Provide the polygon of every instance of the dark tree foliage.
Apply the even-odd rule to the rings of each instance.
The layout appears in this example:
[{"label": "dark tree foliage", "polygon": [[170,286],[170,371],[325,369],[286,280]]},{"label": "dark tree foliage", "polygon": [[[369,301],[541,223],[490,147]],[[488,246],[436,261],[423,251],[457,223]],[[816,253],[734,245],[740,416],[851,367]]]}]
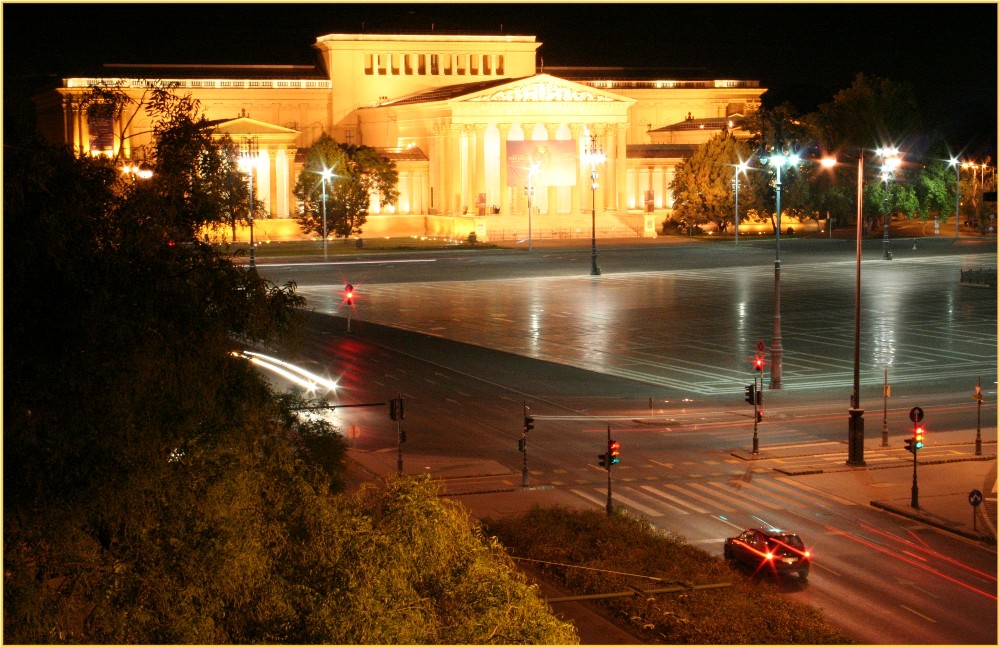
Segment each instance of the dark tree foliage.
[{"label": "dark tree foliage", "polygon": [[4,637],[7,643],[194,644],[231,643],[563,643],[576,641],[572,627],[554,618],[536,592],[456,504],[444,502],[431,482],[403,480],[349,498],[343,495],[345,443],[325,422],[300,418],[296,411],[312,403],[295,393],[277,396],[253,366],[231,353],[237,342],[289,341],[303,304],[290,285],[279,287],[213,253],[210,247],[180,236],[196,222],[217,219],[227,206],[206,190],[226,174],[184,109],[156,128],[155,175],[149,182],[122,176],[112,159],[82,158],[23,138],[5,149],[4,212],[5,329],[4,334]]},{"label": "dark tree foliage", "polygon": [[[361,234],[367,218],[371,196],[376,196],[382,207],[392,204],[398,199],[398,173],[394,163],[372,147],[340,144],[325,133],[306,153],[306,162],[293,191],[303,207],[296,220],[304,232],[324,235],[324,209],[326,216],[325,232],[327,236],[347,237]],[[324,172],[329,174],[324,183]]]}]

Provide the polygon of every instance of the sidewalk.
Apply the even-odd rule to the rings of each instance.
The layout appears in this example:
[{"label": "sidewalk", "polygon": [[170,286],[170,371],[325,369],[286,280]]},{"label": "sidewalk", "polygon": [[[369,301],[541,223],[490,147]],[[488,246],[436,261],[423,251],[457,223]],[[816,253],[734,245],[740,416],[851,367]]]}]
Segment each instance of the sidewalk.
[{"label": "sidewalk", "polygon": [[[946,441],[926,447],[917,454],[918,488],[918,507],[912,507],[912,480],[913,456],[900,446],[883,448],[876,439],[865,442],[865,467],[853,467],[846,464],[844,446],[834,445],[830,451],[803,453],[805,448],[791,446],[761,451],[756,455],[743,451],[733,452],[733,456],[749,461],[762,469],[772,469],[790,476],[805,477],[803,481],[825,492],[832,493],[969,538],[990,543],[997,543],[997,443],[982,442],[980,455],[975,455],[975,443]],[[982,503],[974,508],[968,499],[973,488],[983,495]],[[933,482],[934,488],[919,484]],[[892,496],[879,496],[880,491]]]}]

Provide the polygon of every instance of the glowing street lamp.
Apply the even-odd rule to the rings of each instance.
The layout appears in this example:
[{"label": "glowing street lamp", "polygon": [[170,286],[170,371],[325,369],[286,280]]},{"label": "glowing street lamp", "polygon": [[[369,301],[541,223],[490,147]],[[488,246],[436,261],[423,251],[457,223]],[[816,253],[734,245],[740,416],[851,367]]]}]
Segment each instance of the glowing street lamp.
[{"label": "glowing street lamp", "polygon": [[895,170],[901,165],[902,160],[899,156],[899,150],[894,147],[878,148],[875,153],[884,159],[881,172],[881,176],[886,188],[884,203],[883,256],[883,260],[891,260],[892,257],[889,251],[889,181],[893,179]]},{"label": "glowing street lamp", "polygon": [[741,160],[738,164],[734,166],[734,177],[733,181],[734,193],[734,223],[735,227],[734,234],[734,245],[738,244],[739,211],[738,202],[740,182],[739,177],[740,173],[746,174],[748,168],[748,164]]},{"label": "glowing street lamp", "polygon": [[240,168],[248,173],[249,187],[249,213],[250,235],[249,267],[255,270],[254,212],[253,172],[256,165],[256,159],[258,155],[258,147],[256,137],[243,137],[243,154],[239,162]]},{"label": "glowing street lamp", "polygon": [[591,275],[597,276],[601,274],[600,270],[597,264],[596,241],[596,191],[599,187],[598,180],[597,164],[605,162],[605,157],[598,147],[596,134],[591,134],[591,143],[588,157],[591,163],[592,213],[592,259]]},{"label": "glowing street lamp", "polygon": [[323,213],[323,242],[324,260],[328,260],[328,247],[327,208],[327,200],[326,185],[329,180],[334,175],[331,169],[324,168],[321,173]]},{"label": "glowing street lamp", "polygon": [[775,277],[774,304],[774,319],[773,338],[771,348],[771,374],[769,388],[774,389],[782,389],[782,349],[780,303],[780,263],[781,205],[781,170],[783,166],[794,167],[800,162],[800,157],[795,154],[790,155],[780,154],[769,156],[765,153],[760,156],[761,163],[765,166],[771,165],[776,171],[776,224],[774,273]]},{"label": "glowing street lamp", "polygon": [[960,189],[960,170],[961,166],[960,161],[956,158],[952,158],[948,161],[950,166],[954,166],[956,174],[955,216],[955,235],[956,241],[959,237],[960,207],[960,198],[961,194]]}]

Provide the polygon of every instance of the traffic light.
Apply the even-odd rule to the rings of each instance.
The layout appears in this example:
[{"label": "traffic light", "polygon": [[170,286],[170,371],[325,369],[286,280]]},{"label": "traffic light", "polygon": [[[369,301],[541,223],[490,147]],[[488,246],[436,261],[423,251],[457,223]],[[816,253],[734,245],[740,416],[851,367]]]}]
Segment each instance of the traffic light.
[{"label": "traffic light", "polygon": [[914,430],[914,445],[915,449],[921,449],[924,445],[924,436],[925,430],[922,425],[917,425]]},{"label": "traffic light", "polygon": [[609,440],[608,445],[608,455],[610,458],[610,464],[614,465],[620,462],[619,455],[620,457],[620,443],[615,440]]},{"label": "traffic light", "polygon": [[763,374],[764,361],[763,357],[759,355],[755,357],[754,364],[754,369],[759,373]]},{"label": "traffic light", "polygon": [[749,405],[754,405],[756,397],[756,389],[755,385],[749,385],[745,387],[745,400]]},{"label": "traffic light", "polygon": [[529,409],[526,405],[524,408],[524,432],[526,433],[534,428],[534,418],[529,415]]},{"label": "traffic light", "polygon": [[518,443],[519,451],[519,452],[524,453],[526,448],[526,441],[524,438],[520,438]]},{"label": "traffic light", "polygon": [[763,413],[760,409],[756,413],[756,421],[758,422],[762,422],[763,418]]},{"label": "traffic light", "polygon": [[354,306],[354,291],[353,284],[346,284],[344,289],[345,293],[345,300],[349,306]]},{"label": "traffic light", "polygon": [[603,467],[607,467],[607,455],[605,454],[600,454],[602,455],[598,455],[599,462],[599,466]]},{"label": "traffic light", "polygon": [[906,452],[907,451],[915,454],[916,452],[913,445],[914,445],[915,439],[913,438],[908,438],[904,440]]},{"label": "traffic light", "polygon": [[390,419],[395,420],[400,420],[404,419],[403,398],[396,398],[394,399],[390,399],[389,404],[389,409]]},{"label": "traffic light", "polygon": [[756,403],[759,407],[763,404],[762,389],[760,389],[756,391]]}]

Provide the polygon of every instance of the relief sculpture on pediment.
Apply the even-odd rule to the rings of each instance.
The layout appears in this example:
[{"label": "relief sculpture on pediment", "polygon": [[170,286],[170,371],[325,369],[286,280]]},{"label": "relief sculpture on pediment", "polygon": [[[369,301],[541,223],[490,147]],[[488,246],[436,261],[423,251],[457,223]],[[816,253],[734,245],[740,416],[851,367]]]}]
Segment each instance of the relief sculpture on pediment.
[{"label": "relief sculpture on pediment", "polygon": [[589,102],[593,101],[604,102],[611,102],[612,98],[595,94],[591,92],[564,86],[549,82],[536,82],[536,83],[500,90],[491,94],[470,99],[471,101],[492,102]]}]

